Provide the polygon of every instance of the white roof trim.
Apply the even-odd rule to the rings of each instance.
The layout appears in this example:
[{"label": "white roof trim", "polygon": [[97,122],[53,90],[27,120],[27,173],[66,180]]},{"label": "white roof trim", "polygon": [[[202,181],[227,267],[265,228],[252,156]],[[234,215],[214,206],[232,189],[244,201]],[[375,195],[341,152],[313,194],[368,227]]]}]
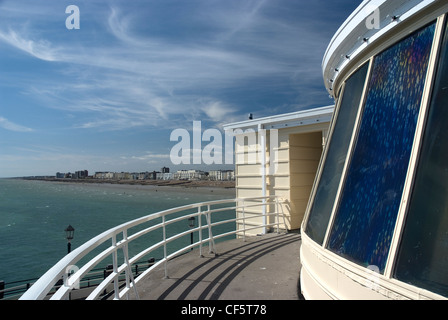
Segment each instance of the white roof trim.
[{"label": "white roof trim", "polygon": [[[435,15],[442,13],[446,10],[446,2],[435,0],[365,0],[361,4],[347,19],[338,30],[331,40],[323,58],[322,67],[325,87],[330,94],[334,94],[332,88],[342,70],[349,66],[351,61],[356,57],[361,55],[368,47],[375,46],[377,41],[381,38],[388,37],[389,32],[404,21],[414,17],[421,11],[434,5],[436,8]],[[372,15],[375,9],[379,9],[380,15],[379,29],[369,29],[366,24],[367,19]],[[428,17],[428,19],[433,19],[436,17]]]},{"label": "white roof trim", "polygon": [[332,106],[321,107],[299,111],[291,113],[277,115],[256,119],[227,124],[223,126],[224,130],[245,129],[252,128],[257,129],[259,125],[262,125],[264,129],[278,129],[288,127],[294,127],[320,123],[326,123],[331,121],[332,114],[335,106],[331,105]]}]

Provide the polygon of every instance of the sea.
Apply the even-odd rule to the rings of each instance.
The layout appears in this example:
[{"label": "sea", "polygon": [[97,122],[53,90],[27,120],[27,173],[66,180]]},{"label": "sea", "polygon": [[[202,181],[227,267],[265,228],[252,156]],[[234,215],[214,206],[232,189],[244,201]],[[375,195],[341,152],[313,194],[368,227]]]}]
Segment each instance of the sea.
[{"label": "sea", "polygon": [[167,209],[189,204],[207,201],[234,198],[234,189],[165,187],[109,184],[71,183],[16,179],[0,179],[0,279],[7,283],[38,278],[68,253],[65,229],[69,224],[75,228],[74,238],[71,242],[72,250],[94,237],[111,228],[134,219]]}]

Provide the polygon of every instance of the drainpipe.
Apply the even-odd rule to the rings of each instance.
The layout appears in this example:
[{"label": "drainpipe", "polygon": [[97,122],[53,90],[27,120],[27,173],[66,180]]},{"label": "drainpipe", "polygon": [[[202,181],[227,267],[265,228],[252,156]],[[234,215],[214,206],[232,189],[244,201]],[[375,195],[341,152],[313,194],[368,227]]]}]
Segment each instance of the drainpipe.
[{"label": "drainpipe", "polygon": [[[266,184],[267,186],[266,179],[266,130],[264,129],[262,124],[258,124],[258,134],[260,138],[261,152],[261,167],[262,189],[262,196],[266,198]],[[263,234],[267,234],[267,230],[266,223],[267,225],[266,204],[266,199],[263,199],[263,205],[262,209],[263,223],[264,227],[263,228]]]}]

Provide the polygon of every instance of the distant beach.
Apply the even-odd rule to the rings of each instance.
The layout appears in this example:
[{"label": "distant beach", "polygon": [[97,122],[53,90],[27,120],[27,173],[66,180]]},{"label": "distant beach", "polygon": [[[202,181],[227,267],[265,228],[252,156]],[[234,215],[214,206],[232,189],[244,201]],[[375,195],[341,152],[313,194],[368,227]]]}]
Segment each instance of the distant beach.
[{"label": "distant beach", "polygon": [[208,189],[208,192],[217,192],[229,195],[235,195],[235,181],[220,181],[198,180],[123,180],[101,179],[87,178],[89,179],[63,179],[49,178],[23,177],[22,180],[34,180],[51,182],[62,183],[85,184],[100,184],[104,186],[116,187],[116,186],[135,189],[140,189],[157,190],[157,188],[162,188],[165,190],[172,188],[177,191],[181,188],[185,191],[191,191],[193,192],[197,189],[204,193],[204,189]]}]

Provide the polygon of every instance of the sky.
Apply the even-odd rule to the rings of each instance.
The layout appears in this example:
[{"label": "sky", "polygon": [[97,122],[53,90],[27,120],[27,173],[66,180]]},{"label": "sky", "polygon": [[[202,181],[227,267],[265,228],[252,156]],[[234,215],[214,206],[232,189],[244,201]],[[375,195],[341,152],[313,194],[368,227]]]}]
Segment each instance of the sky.
[{"label": "sky", "polygon": [[[249,112],[256,118],[334,104],[323,84],[321,61],[329,42],[340,26],[362,1],[346,0],[130,0],[125,1],[85,0],[0,0],[0,177],[41,175],[88,170],[90,175],[97,171],[132,172],[156,171],[165,166],[173,171],[187,168],[207,170],[233,168],[228,165],[173,165],[169,153],[180,140],[170,139],[174,130],[183,129],[192,132],[193,121],[201,121],[201,131],[211,128],[222,130],[223,124],[246,120]],[[79,12],[71,9],[70,5],[75,5]]]}]

